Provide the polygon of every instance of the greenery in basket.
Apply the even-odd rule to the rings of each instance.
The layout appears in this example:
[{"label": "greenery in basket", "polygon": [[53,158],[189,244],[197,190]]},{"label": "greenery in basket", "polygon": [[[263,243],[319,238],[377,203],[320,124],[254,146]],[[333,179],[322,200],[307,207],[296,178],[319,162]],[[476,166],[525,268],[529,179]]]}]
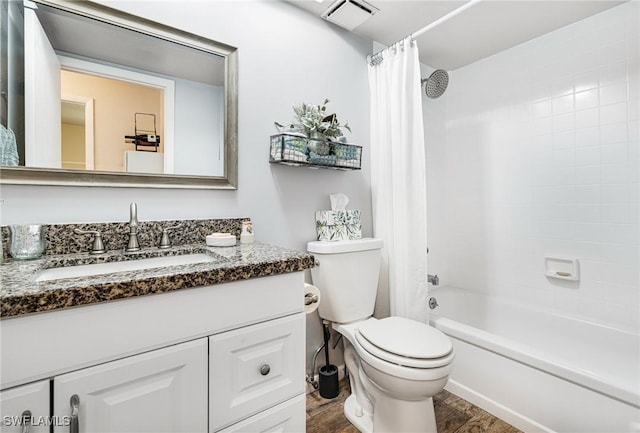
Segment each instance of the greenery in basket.
[{"label": "greenery in basket", "polygon": [[[327,114],[327,104],[330,100],[326,99],[322,105],[316,105],[304,103],[293,107],[295,117],[293,123],[288,127],[295,128],[305,133],[309,137],[316,134],[322,134],[329,138],[336,138],[343,135],[341,127],[351,132],[347,122],[341,125],[335,113],[331,114]],[[282,124],[274,122],[277,127],[284,128]]]}]

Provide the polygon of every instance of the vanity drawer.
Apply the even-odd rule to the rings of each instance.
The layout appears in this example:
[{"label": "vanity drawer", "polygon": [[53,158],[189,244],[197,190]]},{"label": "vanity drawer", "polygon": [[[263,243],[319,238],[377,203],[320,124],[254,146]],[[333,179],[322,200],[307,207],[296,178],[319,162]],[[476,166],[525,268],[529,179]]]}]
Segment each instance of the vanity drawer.
[{"label": "vanity drawer", "polygon": [[302,394],[276,406],[266,410],[220,431],[217,433],[263,433],[270,432],[293,433],[300,433],[305,431],[306,427],[306,396]]},{"label": "vanity drawer", "polygon": [[305,317],[303,313],[254,325],[209,337],[209,371],[210,383],[209,397],[210,430],[216,431],[300,394],[304,394]]}]

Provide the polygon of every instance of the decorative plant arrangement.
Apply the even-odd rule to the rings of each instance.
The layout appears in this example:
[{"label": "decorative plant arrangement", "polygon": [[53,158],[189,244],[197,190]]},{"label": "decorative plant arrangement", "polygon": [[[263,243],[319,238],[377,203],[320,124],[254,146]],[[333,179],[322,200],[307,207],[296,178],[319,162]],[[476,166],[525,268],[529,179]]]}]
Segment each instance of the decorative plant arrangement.
[{"label": "decorative plant arrangement", "polygon": [[[304,103],[293,107],[294,115],[294,121],[288,128],[302,132],[309,138],[315,138],[319,140],[324,140],[324,138],[333,139],[343,136],[342,128],[352,132],[347,122],[340,124],[336,114],[327,114],[327,105],[330,101],[327,98],[322,105],[316,105]],[[278,122],[274,122],[277,127],[282,128],[286,127]]]},{"label": "decorative plant arrangement", "polygon": [[330,101],[326,98],[322,105],[303,103],[293,107],[294,117],[292,123],[285,125],[278,122],[273,122],[281,134],[272,137],[270,161],[295,164],[302,163],[326,167],[359,169],[361,160],[361,147],[347,143],[342,130],[352,131],[347,122],[342,124],[335,113],[327,114],[327,105]]}]

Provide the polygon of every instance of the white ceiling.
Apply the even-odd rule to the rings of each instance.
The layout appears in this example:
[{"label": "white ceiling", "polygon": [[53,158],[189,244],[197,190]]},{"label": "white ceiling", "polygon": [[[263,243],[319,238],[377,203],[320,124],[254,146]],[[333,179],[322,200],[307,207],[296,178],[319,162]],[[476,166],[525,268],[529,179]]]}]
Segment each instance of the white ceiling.
[{"label": "white ceiling", "polygon": [[[442,68],[450,71],[469,64],[620,4],[625,1],[609,0],[482,0],[457,15],[417,37],[421,62],[435,68]],[[454,0],[366,0],[380,11],[352,31],[356,34],[386,45],[390,45],[419,30],[463,5],[466,1]],[[321,3],[310,0],[285,0],[319,17],[336,0],[325,0]]]}]

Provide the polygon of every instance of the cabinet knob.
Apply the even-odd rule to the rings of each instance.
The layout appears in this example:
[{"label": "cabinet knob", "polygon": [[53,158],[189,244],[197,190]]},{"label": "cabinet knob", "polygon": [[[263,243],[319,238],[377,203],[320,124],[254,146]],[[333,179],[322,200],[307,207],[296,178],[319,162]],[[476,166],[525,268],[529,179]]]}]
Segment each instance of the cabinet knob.
[{"label": "cabinet knob", "polygon": [[260,371],[261,375],[265,376],[269,374],[270,370],[270,366],[267,364],[260,366]]}]

